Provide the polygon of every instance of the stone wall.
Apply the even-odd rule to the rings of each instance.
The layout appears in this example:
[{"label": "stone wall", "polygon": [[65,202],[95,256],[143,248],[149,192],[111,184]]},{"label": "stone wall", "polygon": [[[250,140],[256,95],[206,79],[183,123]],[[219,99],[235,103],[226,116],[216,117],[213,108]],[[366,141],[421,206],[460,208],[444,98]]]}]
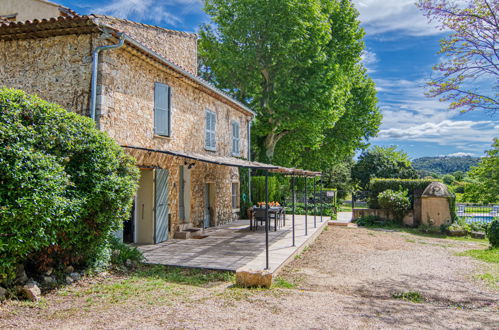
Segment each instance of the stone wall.
[{"label": "stone wall", "polygon": [[192,33],[170,30],[159,27],[107,16],[97,15],[96,16],[100,22],[125,33],[137,41],[171,61],[187,70],[197,76],[197,35]]},{"label": "stone wall", "polygon": [[59,6],[57,5],[34,0],[0,0],[0,16],[3,15],[17,14],[16,21],[22,21],[55,17],[57,17],[60,15]]},{"label": "stone wall", "polygon": [[91,51],[93,47],[92,34],[70,35],[36,39],[15,40],[11,41],[0,40],[0,86],[21,89],[31,94],[36,94],[49,101],[57,103],[67,110],[82,114],[88,115],[88,105],[91,76]]},{"label": "stone wall", "polygon": [[[393,221],[394,217],[392,213],[385,209],[353,209],[353,213],[352,218],[354,220],[364,217],[369,216],[374,216],[378,217],[382,220],[387,221]],[[403,219],[403,224],[410,226],[416,226],[415,218],[416,216],[414,211],[410,209],[406,214]]]},{"label": "stone wall", "polygon": [[[119,49],[103,53],[102,60],[102,78],[99,83],[104,106],[99,108],[99,119],[101,128],[122,145],[138,146],[146,148],[224,156],[231,156],[231,121],[239,121],[240,129],[240,150],[242,158],[247,156],[247,127],[250,117],[201,90],[197,86],[185,79],[179,79],[178,75],[157,63],[144,57],[140,57],[127,46]],[[154,82],[165,83],[171,87],[172,119],[171,123],[172,131],[170,137],[158,136],[154,134]],[[205,113],[207,109],[215,111],[217,115],[216,129],[217,151],[215,152],[205,150]]]},{"label": "stone wall", "polygon": [[205,183],[214,183],[216,186],[216,203],[215,208],[216,212],[213,225],[218,225],[230,222],[237,217],[232,208],[231,197],[231,186],[232,182],[239,182],[239,177],[237,168],[230,167],[189,160],[179,157],[163,154],[130,149],[126,149],[128,153],[137,159],[137,165],[144,167],[159,167],[168,170],[168,203],[170,218],[170,227],[172,232],[178,231],[180,227],[180,222],[178,212],[179,186],[179,176],[180,166],[188,164],[193,164],[191,171],[191,201],[190,205],[191,211],[191,215],[190,224],[195,227],[202,227],[204,219],[205,205]]}]

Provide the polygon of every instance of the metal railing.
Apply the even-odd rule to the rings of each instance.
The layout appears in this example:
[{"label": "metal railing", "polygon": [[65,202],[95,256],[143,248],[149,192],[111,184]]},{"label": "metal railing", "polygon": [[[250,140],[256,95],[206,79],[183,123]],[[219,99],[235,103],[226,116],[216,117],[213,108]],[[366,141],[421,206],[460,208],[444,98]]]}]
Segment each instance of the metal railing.
[{"label": "metal railing", "polygon": [[456,216],[461,220],[467,223],[481,222],[485,223],[489,223],[495,219],[499,219],[499,205],[486,205],[466,203],[458,203],[455,210],[456,212]]}]

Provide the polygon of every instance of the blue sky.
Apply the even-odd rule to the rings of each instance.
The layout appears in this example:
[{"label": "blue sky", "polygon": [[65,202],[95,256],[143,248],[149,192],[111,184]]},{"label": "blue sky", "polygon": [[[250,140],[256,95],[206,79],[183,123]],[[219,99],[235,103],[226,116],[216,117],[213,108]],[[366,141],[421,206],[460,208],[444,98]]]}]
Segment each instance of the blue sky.
[{"label": "blue sky", "polygon": [[[359,12],[362,24],[366,31],[366,52],[364,56],[364,62],[377,86],[379,102],[384,117],[379,136],[370,142],[374,145],[396,145],[408,153],[411,158],[442,155],[465,155],[482,156],[491,145],[493,137],[499,137],[499,117],[481,112],[463,113],[447,110],[447,104],[424,96],[425,82],[431,75],[431,67],[440,61],[439,48],[439,39],[445,35],[439,30],[430,24],[414,5],[415,0],[353,0]],[[198,0],[91,0],[87,1],[69,0],[54,1],[67,6],[82,14],[97,13],[106,14],[173,29],[195,32],[200,24],[210,20],[202,11],[202,2]]]}]

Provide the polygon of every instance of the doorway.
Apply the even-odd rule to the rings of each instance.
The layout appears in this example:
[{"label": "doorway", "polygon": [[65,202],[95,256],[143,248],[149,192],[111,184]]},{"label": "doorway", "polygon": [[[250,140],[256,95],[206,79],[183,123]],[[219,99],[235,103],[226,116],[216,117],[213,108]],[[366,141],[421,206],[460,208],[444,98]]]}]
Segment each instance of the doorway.
[{"label": "doorway", "polygon": [[214,225],[216,223],[215,216],[216,215],[215,208],[215,184],[213,183],[206,183],[205,186],[205,198],[204,203],[205,207],[204,212],[204,228],[207,228]]}]

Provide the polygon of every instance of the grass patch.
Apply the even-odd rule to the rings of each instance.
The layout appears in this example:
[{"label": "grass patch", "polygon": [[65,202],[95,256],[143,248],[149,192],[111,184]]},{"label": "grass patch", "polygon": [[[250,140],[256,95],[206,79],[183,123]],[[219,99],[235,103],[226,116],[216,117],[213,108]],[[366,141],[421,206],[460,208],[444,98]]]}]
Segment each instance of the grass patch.
[{"label": "grass patch", "polygon": [[480,260],[490,263],[499,263],[499,248],[491,248],[487,249],[469,250],[456,254],[459,256],[469,256],[474,258]]},{"label": "grass patch", "polygon": [[292,283],[287,281],[284,279],[280,277],[277,277],[273,282],[272,287],[275,288],[293,289],[296,288],[296,285]]},{"label": "grass patch", "polygon": [[235,279],[235,275],[230,272],[215,271],[207,270],[172,267],[157,265],[150,266],[148,265],[144,265],[137,270],[133,275],[134,277],[138,277],[161,280],[167,282],[190,285],[197,286],[203,286],[212,282],[233,282]]},{"label": "grass patch", "polygon": [[494,274],[489,273],[485,273],[483,274],[479,274],[474,276],[474,278],[484,281],[488,286],[494,289],[499,289],[499,275],[498,273]]},{"label": "grass patch", "polygon": [[415,303],[421,303],[425,300],[424,299],[421,293],[416,291],[407,291],[409,292],[405,292],[392,294],[392,298],[397,299],[399,299]]}]

